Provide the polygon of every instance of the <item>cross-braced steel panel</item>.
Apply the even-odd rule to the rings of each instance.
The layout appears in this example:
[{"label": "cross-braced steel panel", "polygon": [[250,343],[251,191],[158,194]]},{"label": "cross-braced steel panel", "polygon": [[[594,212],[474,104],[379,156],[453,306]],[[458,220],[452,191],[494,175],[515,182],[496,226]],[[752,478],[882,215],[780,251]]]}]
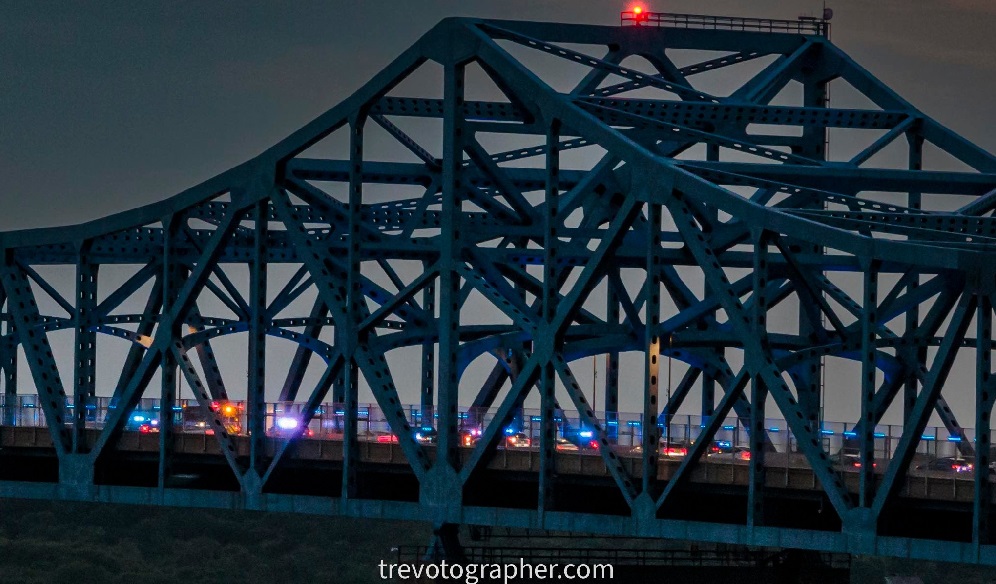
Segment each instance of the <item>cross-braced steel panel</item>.
[{"label": "cross-braced steel panel", "polygon": [[[818,34],[448,19],[442,22],[353,96],[256,158],[167,201],[71,228],[0,234],[6,432],[17,426],[12,405],[33,386],[59,466],[55,488],[4,481],[4,493],[428,518],[437,523],[478,523],[775,545],[991,563],[990,419],[995,391],[991,367],[996,218],[996,158],[931,120]],[[178,391],[191,391],[207,453],[225,462],[230,481],[209,492],[183,486],[183,417],[159,413],[154,483],[131,485],[115,472],[143,399],[155,398],[158,412],[180,411]],[[918,452],[932,415],[944,425],[959,460],[973,460],[975,472],[950,480],[956,495],[942,503],[915,495]],[[711,492],[707,454],[732,417],[743,429],[749,456],[743,480]],[[336,409],[330,471],[298,494],[291,476],[306,476],[305,442],[325,403]],[[822,407],[827,373],[845,381],[855,418],[838,442],[829,442]],[[367,400],[376,402],[394,453],[392,472],[370,461]],[[526,466],[510,468],[507,438],[529,408],[538,408]],[[687,426],[687,455],[671,458],[677,409],[694,395],[701,423]],[[591,434],[579,469],[568,468],[562,438],[566,418]],[[605,358],[601,403],[590,403],[578,379],[592,355]],[[960,518],[938,536],[909,525],[908,516],[938,508]],[[946,399],[963,388],[948,383],[955,363],[976,373],[961,412]],[[621,401],[640,411],[634,440],[622,445]],[[884,444],[877,428],[891,407],[904,421],[896,439]],[[241,340],[236,376],[225,375],[221,344]],[[832,107],[827,90],[841,84],[865,106]],[[60,360],[55,335],[72,333],[71,371]],[[273,402],[297,413],[293,422],[275,431]],[[842,160],[830,156],[836,141],[853,146],[856,135],[867,142]],[[116,359],[114,383],[97,382],[100,359]],[[942,156],[955,170],[922,170],[930,156]],[[239,401],[241,423],[233,423],[219,405]],[[275,371],[286,372],[276,396],[266,391]],[[58,270],[71,272],[74,286],[60,290]],[[788,441],[773,436],[770,419],[779,419]],[[838,450],[850,452],[855,465],[845,473]],[[278,340],[293,356],[273,357]]]}]

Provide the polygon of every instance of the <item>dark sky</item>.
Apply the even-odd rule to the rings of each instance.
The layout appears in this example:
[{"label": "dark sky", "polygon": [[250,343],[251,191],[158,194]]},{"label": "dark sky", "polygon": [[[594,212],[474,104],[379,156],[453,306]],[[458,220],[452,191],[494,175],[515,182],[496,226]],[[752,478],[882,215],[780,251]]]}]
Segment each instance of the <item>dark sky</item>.
[{"label": "dark sky", "polygon": [[[597,0],[327,1],[283,2],[94,2],[84,5],[67,2],[6,2],[0,7],[0,199],[4,204],[0,230],[69,224],[164,198],[252,157],[347,96],[440,19],[452,15],[618,24],[618,12],[633,2]],[[996,92],[996,38],[990,33],[996,21],[996,4],[985,0],[843,0],[834,2],[833,41],[923,110],[990,150],[996,150],[990,99]],[[656,0],[644,3],[650,10],[786,18],[820,12],[821,2],[812,0],[690,1]]]},{"label": "dark sky", "polygon": [[[330,1],[246,2],[91,2],[86,4],[37,1],[0,3],[0,213],[0,230],[67,225],[163,199],[251,158],[346,97],[437,22],[452,15],[578,22],[617,25],[620,10],[634,7],[634,2],[595,0]],[[986,0],[834,0],[833,41],[920,109],[992,152],[996,150],[992,96],[996,94],[996,2]],[[656,0],[642,3],[648,10],[780,18],[820,14],[820,0]]]}]

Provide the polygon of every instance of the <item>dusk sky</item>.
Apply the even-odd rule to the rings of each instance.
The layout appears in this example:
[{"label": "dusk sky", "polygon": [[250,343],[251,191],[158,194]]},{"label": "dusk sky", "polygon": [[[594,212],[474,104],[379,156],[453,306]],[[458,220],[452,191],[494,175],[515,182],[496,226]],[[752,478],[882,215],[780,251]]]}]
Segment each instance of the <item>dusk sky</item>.
[{"label": "dusk sky", "polygon": [[[86,12],[70,2],[19,2],[0,5],[0,202],[0,231],[73,224],[164,199],[251,158],[344,99],[445,16],[543,20],[618,25],[619,12],[637,3],[599,0],[503,0],[346,2],[337,0],[308,2],[88,2]],[[921,110],[989,151],[996,151],[996,136],[990,130],[996,118],[991,106],[996,90],[996,3],[985,0],[834,0],[832,41]],[[822,13],[822,1],[741,0],[703,1],[656,0],[642,3],[646,10],[789,19]]]},{"label": "dusk sky", "polygon": [[[72,224],[165,198],[251,158],[346,97],[446,15],[618,24],[619,12],[636,3],[599,0],[488,0],[351,2],[336,0],[286,3],[247,1],[236,4],[217,2],[88,2],[86,12],[69,2],[13,2],[0,6],[0,170],[2,174],[0,230]],[[851,0],[834,2],[833,41],[919,108],[990,151],[996,150],[991,100],[996,91],[996,41],[990,31],[996,22],[996,4],[985,0]],[[781,18],[821,12],[822,2],[811,0],[691,1],[655,0],[644,3],[649,10]]]}]

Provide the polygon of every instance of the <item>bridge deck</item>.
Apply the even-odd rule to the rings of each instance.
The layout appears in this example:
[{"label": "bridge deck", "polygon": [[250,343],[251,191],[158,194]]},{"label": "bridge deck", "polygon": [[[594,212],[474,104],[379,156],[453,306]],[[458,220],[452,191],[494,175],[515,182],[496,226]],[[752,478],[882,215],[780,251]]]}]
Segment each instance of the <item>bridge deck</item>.
[{"label": "bridge deck", "polygon": [[[911,469],[899,496],[906,498],[965,503],[972,502],[974,493],[972,473],[943,473]],[[821,490],[820,483],[800,454],[772,453],[767,458],[766,487],[818,494]],[[749,483],[749,464],[745,461],[717,460],[707,456],[695,466],[689,480],[693,483],[747,487]],[[51,434],[43,427],[0,427],[0,455],[40,453],[52,448]],[[610,480],[611,474],[598,453],[589,449],[555,453],[557,474],[567,477],[586,477]],[[540,455],[536,448],[500,448],[486,466],[489,470],[513,473],[539,473]],[[219,443],[213,436],[204,433],[176,432],[173,441],[173,453],[204,458],[220,465],[224,463]],[[334,439],[300,439],[290,454],[291,460],[337,463],[343,461],[343,441]],[[400,472],[408,463],[399,444],[358,440],[359,460],[367,464],[396,466]],[[124,432],[116,451],[123,453],[157,453],[159,449],[158,433]],[[660,480],[667,481],[674,475],[681,462],[681,458],[661,458],[656,474]],[[620,453],[620,459],[631,476],[642,477],[642,465],[638,454]],[[858,469],[840,469],[840,473],[849,492],[856,493],[859,487]],[[250,449],[248,436],[232,436],[238,457],[248,457]],[[269,436],[266,441],[266,455],[272,457],[278,450],[281,440]],[[87,441],[92,444],[100,432],[95,429],[87,429]],[[472,448],[460,448],[463,463],[471,456]],[[426,450],[430,460],[435,458],[436,448],[427,444]],[[883,475],[887,469],[887,463],[875,468],[875,475]]]}]

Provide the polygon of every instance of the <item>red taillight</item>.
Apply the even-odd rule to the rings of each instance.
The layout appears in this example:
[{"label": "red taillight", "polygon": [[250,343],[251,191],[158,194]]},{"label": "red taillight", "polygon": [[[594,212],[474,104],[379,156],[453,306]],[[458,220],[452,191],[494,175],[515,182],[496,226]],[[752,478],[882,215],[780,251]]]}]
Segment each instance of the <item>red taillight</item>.
[{"label": "red taillight", "polygon": [[740,459],[749,461],[751,458],[751,453],[748,451],[744,451],[740,453]]},{"label": "red taillight", "polygon": [[592,440],[589,444],[589,448],[596,450],[599,448],[599,444],[596,440]]}]

